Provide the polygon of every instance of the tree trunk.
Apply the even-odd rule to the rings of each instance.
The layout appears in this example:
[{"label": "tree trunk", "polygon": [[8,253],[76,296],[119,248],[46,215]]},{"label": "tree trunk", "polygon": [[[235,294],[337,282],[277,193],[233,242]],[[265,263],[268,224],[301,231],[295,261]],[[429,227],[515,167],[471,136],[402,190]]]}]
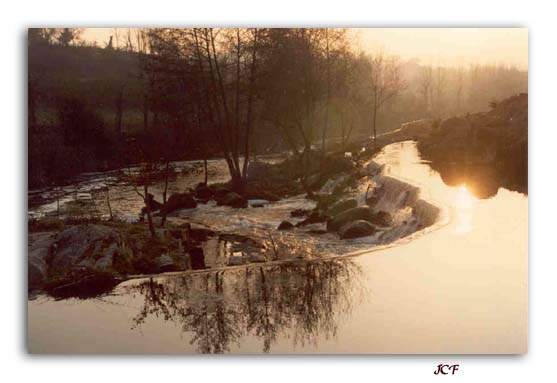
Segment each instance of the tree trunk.
[{"label": "tree trunk", "polygon": [[[211,28],[209,31],[210,40],[214,58],[214,62],[215,68],[217,74],[218,82],[224,114],[225,127],[224,131],[226,140],[226,133],[230,138],[230,117],[224,84],[216,52],[215,41]],[[229,167],[232,173],[231,175],[233,181],[239,177],[238,172],[239,168],[238,155],[237,149],[232,144],[231,151],[230,149],[232,157],[231,160],[233,166],[231,168],[229,162]],[[228,142],[231,143],[230,140],[229,138]]]},{"label": "tree trunk", "polygon": [[118,91],[116,101],[116,113],[115,120],[116,130],[118,133],[122,133],[122,124],[123,102],[123,86],[121,86]]},{"label": "tree trunk", "polygon": [[149,124],[149,100],[147,92],[144,96],[143,101],[143,119],[144,131],[147,132],[148,132]]},{"label": "tree trunk", "polygon": [[[233,140],[232,144],[235,152],[239,152],[238,150],[240,123],[240,55],[240,48],[241,43],[240,34],[240,29],[238,28],[236,29],[237,39],[237,45],[236,70],[235,103],[235,119]],[[239,171],[239,165],[238,168]]]},{"label": "tree trunk", "polygon": [[37,121],[36,116],[36,94],[34,82],[30,81],[28,83],[28,124],[33,127],[35,126]]},{"label": "tree trunk", "polygon": [[242,171],[242,175],[245,181],[247,181],[248,172],[249,166],[250,139],[252,120],[252,110],[253,98],[255,83],[256,62],[257,56],[257,43],[258,31],[255,27],[254,34],[254,43],[252,55],[252,60],[250,74],[250,83],[249,88],[247,112],[246,121],[246,127],[244,147],[244,162]]},{"label": "tree trunk", "polygon": [[327,85],[326,100],[324,121],[324,125],[322,135],[322,159],[324,159],[326,154],[326,137],[328,126],[330,99],[330,64],[329,43],[328,30],[326,27],[325,31],[326,35],[326,55],[327,77]]},{"label": "tree trunk", "polygon": [[[205,29],[205,38],[210,79],[211,79],[212,91],[207,88],[208,92],[212,97],[211,101],[214,103],[214,107],[217,118],[218,124],[217,134],[222,147],[223,155],[227,163],[231,177],[233,180],[237,178],[237,170],[238,168],[232,158],[234,155],[231,151],[229,145],[229,140],[227,136],[229,132],[228,108],[227,107],[226,98],[223,98],[223,104],[225,116],[225,123],[223,119],[219,105],[219,101],[217,95],[217,84],[213,69],[213,60],[211,52],[211,46],[212,44],[215,56],[214,60],[217,73],[220,79],[220,70],[218,66],[212,33],[213,31]],[[221,89],[224,92],[224,87],[220,81]],[[208,104],[210,108],[211,103]]]},{"label": "tree trunk", "polygon": [[149,202],[148,192],[148,188],[147,184],[145,185],[144,186],[144,201],[146,208],[146,212],[148,220],[148,225],[150,233],[152,238],[155,238],[156,236],[155,228],[154,227],[151,212],[151,208]]},{"label": "tree trunk", "polygon": [[167,158],[166,162],[165,173],[165,180],[163,194],[163,204],[167,202],[167,196],[168,184],[169,176],[170,162]]},{"label": "tree trunk", "polygon": [[377,149],[377,143],[376,126],[377,106],[377,97],[376,93],[374,97],[373,112],[373,119],[372,123],[373,131],[374,153]]}]

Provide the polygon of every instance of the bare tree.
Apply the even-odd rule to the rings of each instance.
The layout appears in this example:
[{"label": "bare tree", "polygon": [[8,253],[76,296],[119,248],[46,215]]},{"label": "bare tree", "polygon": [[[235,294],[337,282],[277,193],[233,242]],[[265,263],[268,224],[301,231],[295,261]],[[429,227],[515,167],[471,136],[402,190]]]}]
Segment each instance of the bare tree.
[{"label": "bare tree", "polygon": [[331,70],[329,42],[329,29],[325,28],[326,54],[326,84],[327,82],[326,91],[326,98],[324,116],[324,124],[322,134],[322,145],[321,143],[322,157],[324,158],[326,154],[326,137],[329,121],[329,113],[331,93]]},{"label": "bare tree", "polygon": [[[255,29],[215,30],[211,28],[193,29],[193,44],[202,87],[206,105],[198,109],[203,109],[208,118],[208,123],[215,128],[211,130],[216,135],[229,169],[234,188],[242,191],[246,185],[249,165],[251,136],[254,117],[254,108],[260,31]],[[243,165],[240,160],[242,151],[244,158]],[[234,88],[234,93],[228,90]]]},{"label": "bare tree", "polygon": [[302,29],[282,29],[272,30],[270,37],[270,53],[267,59],[267,78],[265,100],[265,112],[267,119],[280,129],[284,139],[300,163],[300,181],[308,196],[312,195],[311,185],[307,182],[310,171],[313,139],[315,139],[315,128],[317,120],[317,109],[325,95],[325,82],[322,77],[319,65],[321,61],[319,45],[323,36],[323,30]]},{"label": "bare tree", "polygon": [[377,148],[377,115],[384,103],[391,99],[401,92],[404,88],[405,84],[401,77],[400,70],[400,64],[398,58],[385,56],[383,53],[379,53],[369,58],[369,82],[371,90],[372,130],[375,151]]},{"label": "bare tree", "polygon": [[444,106],[443,95],[445,83],[445,72],[444,68],[438,65],[436,69],[435,87],[436,103],[436,114],[439,118],[443,113]]},{"label": "bare tree", "polygon": [[462,103],[462,95],[464,79],[464,73],[465,75],[464,68],[460,67],[457,69],[456,76],[456,111],[459,115],[461,113]]},{"label": "bare tree", "polygon": [[429,113],[431,105],[430,104],[430,94],[431,88],[433,81],[433,70],[431,66],[425,66],[421,68],[419,79],[419,90],[422,95],[423,99],[423,107],[425,111]]}]

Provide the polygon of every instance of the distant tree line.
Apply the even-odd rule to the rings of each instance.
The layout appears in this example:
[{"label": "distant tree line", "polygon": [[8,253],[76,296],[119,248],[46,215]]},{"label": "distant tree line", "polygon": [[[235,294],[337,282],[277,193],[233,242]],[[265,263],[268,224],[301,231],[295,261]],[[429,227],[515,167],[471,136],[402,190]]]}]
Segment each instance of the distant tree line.
[{"label": "distant tree line", "polygon": [[527,73],[508,66],[470,66],[462,69],[422,65],[380,52],[372,54],[356,51],[347,30],[320,28],[200,28],[115,29],[103,48],[81,41],[79,29],[42,29],[29,30],[29,72],[28,95],[29,125],[29,183],[31,187],[63,182],[79,172],[114,168],[133,160],[129,155],[130,140],[141,154],[134,161],[150,161],[221,157],[226,160],[234,187],[241,190],[245,185],[251,160],[258,154],[289,149],[300,163],[301,180],[304,185],[313,158],[333,147],[343,149],[355,138],[370,137],[397,128],[402,122],[423,118],[439,118],[483,109],[492,101],[527,89]]}]

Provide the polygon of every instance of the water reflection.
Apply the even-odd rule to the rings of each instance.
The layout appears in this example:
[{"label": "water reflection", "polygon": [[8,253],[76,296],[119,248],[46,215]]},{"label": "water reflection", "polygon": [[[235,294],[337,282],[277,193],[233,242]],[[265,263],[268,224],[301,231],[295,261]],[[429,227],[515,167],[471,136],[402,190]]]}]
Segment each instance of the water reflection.
[{"label": "water reflection", "polygon": [[246,268],[241,270],[227,270],[223,272],[184,275],[178,277],[150,279],[125,287],[126,293],[143,296],[143,305],[133,320],[132,329],[139,330],[152,317],[177,323],[183,333],[189,333],[190,342],[201,353],[220,353],[229,352],[232,345],[240,343],[240,339],[245,336],[254,336],[262,341],[262,352],[268,353],[282,331],[287,331],[293,335],[293,346],[316,345],[319,339],[335,337],[340,318],[349,315],[353,307],[362,302],[366,295],[360,267],[350,260],[331,260],[327,261],[283,264],[271,267]]},{"label": "water reflection", "polygon": [[484,199],[494,197],[501,187],[511,190],[516,190],[522,193],[527,193],[527,189],[521,186],[521,183],[511,178],[512,175],[502,172],[494,165],[472,165],[468,164],[464,165],[456,164],[430,163],[430,167],[439,173],[441,178],[446,185],[451,186],[455,186],[466,185],[470,193],[477,198]]},{"label": "water reflection", "polygon": [[478,200],[471,194],[466,185],[462,185],[452,190],[454,193],[454,205],[456,209],[454,228],[454,233],[463,234],[471,231],[473,227],[472,223],[473,209]]}]

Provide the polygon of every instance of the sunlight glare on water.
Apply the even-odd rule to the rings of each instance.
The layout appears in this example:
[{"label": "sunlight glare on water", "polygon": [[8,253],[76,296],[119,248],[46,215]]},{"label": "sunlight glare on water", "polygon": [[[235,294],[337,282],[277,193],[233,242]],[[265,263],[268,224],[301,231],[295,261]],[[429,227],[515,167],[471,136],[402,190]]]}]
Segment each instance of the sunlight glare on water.
[{"label": "sunlight glare on water", "polygon": [[469,191],[465,184],[453,189],[454,193],[454,206],[456,214],[454,218],[455,222],[453,230],[456,233],[463,234],[469,232],[472,228],[472,213],[471,211],[478,200]]}]

